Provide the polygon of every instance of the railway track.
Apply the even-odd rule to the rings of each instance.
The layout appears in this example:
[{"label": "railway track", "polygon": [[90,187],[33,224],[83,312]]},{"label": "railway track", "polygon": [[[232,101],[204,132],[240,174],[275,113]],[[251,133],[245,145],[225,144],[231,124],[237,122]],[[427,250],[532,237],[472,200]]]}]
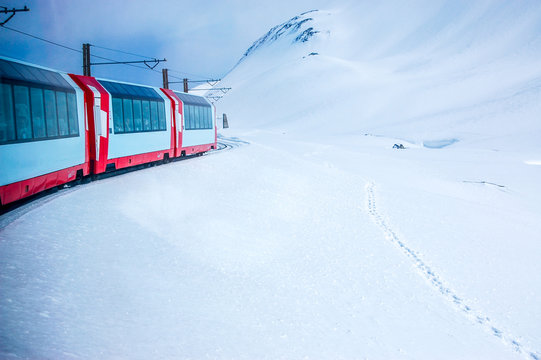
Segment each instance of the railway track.
[{"label": "railway track", "polygon": [[[33,210],[45,205],[59,197],[64,196],[83,187],[98,183],[91,180],[91,175],[81,180],[52,188],[16,202],[8,204],[0,209],[0,232],[8,225],[25,214]],[[228,138],[218,134],[217,148],[201,155],[206,156],[213,155],[225,150],[231,150],[250,143],[236,138]],[[97,180],[121,175],[146,168],[166,164],[162,161],[119,170],[111,173],[106,173],[96,179]],[[175,162],[187,160],[201,156],[199,155],[191,155],[185,157],[177,158],[169,160],[169,162]]]}]

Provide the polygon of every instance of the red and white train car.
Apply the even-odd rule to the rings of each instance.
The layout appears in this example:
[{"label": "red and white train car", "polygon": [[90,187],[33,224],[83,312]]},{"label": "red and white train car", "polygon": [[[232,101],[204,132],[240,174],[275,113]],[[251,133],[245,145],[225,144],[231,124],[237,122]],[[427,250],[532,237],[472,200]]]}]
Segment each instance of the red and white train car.
[{"label": "red and white train car", "polygon": [[90,140],[93,148],[90,153],[90,166],[93,174],[99,174],[104,172],[141,164],[173,158],[175,150],[174,135],[175,131],[171,111],[171,101],[160,89],[147,86],[98,79],[91,77],[75,75],[71,75],[74,81],[84,90],[88,124],[93,133]]},{"label": "red and white train car", "polygon": [[83,92],[67,74],[58,72],[5,58],[0,58],[0,203],[6,204],[76,179],[89,174],[87,137],[85,132]]},{"label": "red and white train car", "polygon": [[4,205],[50,188],[93,174],[97,175],[108,171],[205,152],[216,148],[217,138],[215,109],[205,98],[149,86],[99,79],[92,77],[68,74],[0,57],[0,204]]},{"label": "red and white train car", "polygon": [[216,149],[217,141],[217,132],[215,108],[203,97],[166,89],[161,89],[168,97],[171,101],[173,107],[172,112],[174,116],[176,128],[176,147],[175,156],[182,156],[206,152],[212,149]]}]

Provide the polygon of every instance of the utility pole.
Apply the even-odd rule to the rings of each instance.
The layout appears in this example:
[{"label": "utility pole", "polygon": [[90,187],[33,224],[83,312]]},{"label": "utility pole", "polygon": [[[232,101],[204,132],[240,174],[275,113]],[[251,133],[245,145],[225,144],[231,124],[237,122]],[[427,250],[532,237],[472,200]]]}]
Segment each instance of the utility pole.
[{"label": "utility pole", "polygon": [[165,89],[169,89],[168,73],[168,69],[164,68],[162,69],[163,81],[163,88]]},{"label": "utility pole", "polygon": [[188,93],[188,80],[189,79],[185,78],[183,80],[184,93]]},{"label": "utility pole", "polygon": [[18,9],[14,8],[10,10],[7,9],[9,8],[2,6],[0,6],[0,13],[2,13],[6,14],[11,13],[11,15],[4,21],[0,23],[0,26],[4,26],[7,22],[13,18],[17,12],[26,12],[31,10],[25,5],[23,9]]},{"label": "utility pole", "polygon": [[86,76],[91,76],[90,57],[90,45],[89,43],[85,43],[84,45],[83,43],[83,75]]}]

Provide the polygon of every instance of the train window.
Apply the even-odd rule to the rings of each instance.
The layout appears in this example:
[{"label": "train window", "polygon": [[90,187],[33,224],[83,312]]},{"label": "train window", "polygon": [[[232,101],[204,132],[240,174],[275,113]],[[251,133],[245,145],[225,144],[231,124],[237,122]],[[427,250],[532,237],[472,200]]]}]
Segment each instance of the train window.
[{"label": "train window", "polygon": [[70,135],[78,135],[79,133],[79,129],[77,112],[76,95],[73,93],[68,93],[67,95],[68,109],[68,118],[70,131]]},{"label": "train window", "polygon": [[29,88],[25,86],[17,86],[17,85],[13,87],[14,97],[15,113],[17,136],[17,140],[24,140],[32,138],[32,130],[30,113],[30,109]]},{"label": "train window", "polygon": [[54,137],[58,136],[58,124],[57,119],[56,100],[54,91],[50,90],[44,90],[45,109],[45,113],[47,133],[47,137]]},{"label": "train window", "polygon": [[200,129],[204,129],[205,127],[205,119],[203,109],[201,106],[197,106],[198,117],[199,121],[199,127]]},{"label": "train window", "polygon": [[13,112],[13,101],[12,90],[11,85],[7,84],[0,84],[0,142],[3,142],[15,140],[15,128]]},{"label": "train window", "polygon": [[185,128],[189,130],[202,129],[213,129],[212,112],[210,108],[206,106],[192,105],[184,105],[185,113]]},{"label": "train window", "polygon": [[121,88],[124,96],[118,96],[113,95],[112,99],[113,105],[113,120],[115,133],[128,133],[154,131],[163,131],[167,130],[167,121],[165,113],[165,105],[163,101],[149,100],[142,98],[143,95],[148,95],[147,92],[152,93],[156,93],[153,89],[124,84],[100,81],[105,84],[107,89],[114,92]]},{"label": "train window", "polygon": [[66,93],[62,92],[56,91],[57,109],[58,119],[59,131],[59,135],[64,136],[69,135],[69,128],[67,112],[67,100]]},{"label": "train window", "polygon": [[204,108],[200,106],[198,106],[198,112],[200,125],[200,129],[206,129],[206,118],[204,110]]},{"label": "train window", "polygon": [[199,120],[198,107],[196,106],[194,106],[192,107],[193,111],[193,125],[194,129],[198,129],[200,128],[199,124]]},{"label": "train window", "polygon": [[150,117],[150,102],[148,101],[142,101],[143,124],[143,130],[146,131],[151,131],[152,129]]},{"label": "train window", "polygon": [[154,101],[152,101],[150,102],[151,114],[151,118],[152,130],[157,130],[159,129],[158,116],[158,112],[157,108],[158,103]]},{"label": "train window", "polygon": [[133,132],[134,130],[133,119],[133,115],[132,100],[130,99],[123,99],[123,106],[124,124],[124,128],[125,132]]},{"label": "train window", "polygon": [[204,124],[204,128],[206,129],[210,129],[212,128],[210,119],[209,112],[208,113],[209,108],[205,107],[202,107],[202,109],[204,116],[205,121]]},{"label": "train window", "polygon": [[164,103],[158,103],[158,111],[159,125],[159,129],[162,130],[166,130],[167,128],[167,126],[165,114],[165,107]]},{"label": "train window", "polygon": [[187,104],[182,106],[182,111],[184,123],[184,127],[186,130],[189,126],[188,108]]},{"label": "train window", "polygon": [[134,127],[136,132],[140,132],[143,131],[142,112],[142,107],[141,100],[133,100],[133,107]]},{"label": "train window", "polygon": [[117,133],[123,133],[124,131],[123,115],[122,104],[122,99],[114,98],[112,99],[113,105],[113,114],[114,132]]},{"label": "train window", "polygon": [[43,95],[43,90],[39,88],[30,88],[31,107],[32,113],[33,134],[35,139],[45,138],[47,135],[46,131],[45,118],[44,102]]},{"label": "train window", "polygon": [[[78,135],[76,94],[42,88],[37,84],[33,86],[5,83],[0,83],[0,143],[13,142],[25,142],[35,140],[51,139],[68,136]],[[33,74],[27,74],[29,78]]]},{"label": "train window", "polygon": [[185,108],[185,128],[188,129],[192,129],[192,120],[191,107],[190,105],[186,105]]}]

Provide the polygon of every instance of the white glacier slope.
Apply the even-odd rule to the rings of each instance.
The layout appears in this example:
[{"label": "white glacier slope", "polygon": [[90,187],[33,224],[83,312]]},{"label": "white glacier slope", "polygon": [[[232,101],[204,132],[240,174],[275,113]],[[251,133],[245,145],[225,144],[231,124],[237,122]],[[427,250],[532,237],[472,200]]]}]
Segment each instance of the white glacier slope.
[{"label": "white glacier slope", "polygon": [[223,142],[236,145],[232,150],[135,172],[74,188],[19,214],[2,216],[0,232],[0,359],[174,358],[267,359],[541,359],[541,187],[540,106],[541,5],[535,2],[395,1],[381,3],[336,1],[331,9],[306,12],[279,25],[255,42],[220,85],[233,88],[218,104],[218,113],[227,112],[230,128],[221,130]]}]

